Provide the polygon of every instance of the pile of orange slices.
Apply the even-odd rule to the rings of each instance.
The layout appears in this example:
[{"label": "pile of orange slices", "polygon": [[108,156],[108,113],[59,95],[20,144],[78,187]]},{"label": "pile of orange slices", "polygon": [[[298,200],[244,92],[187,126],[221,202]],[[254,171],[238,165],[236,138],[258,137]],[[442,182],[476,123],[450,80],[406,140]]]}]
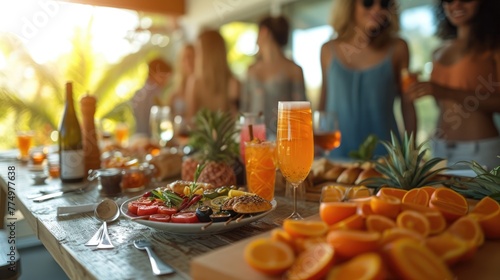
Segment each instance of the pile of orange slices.
[{"label": "pile of orange slices", "polygon": [[382,188],[376,195],[372,195],[365,187],[347,188],[340,186],[332,186],[323,190],[319,213],[321,220],[285,220],[282,228],[274,229],[270,237],[252,241],[245,247],[245,261],[255,269],[267,275],[277,275],[290,279],[455,279],[450,267],[454,264],[470,260],[486,239],[500,239],[500,203],[487,196],[472,207],[462,195],[448,188],[424,187],[407,191],[402,189]]}]

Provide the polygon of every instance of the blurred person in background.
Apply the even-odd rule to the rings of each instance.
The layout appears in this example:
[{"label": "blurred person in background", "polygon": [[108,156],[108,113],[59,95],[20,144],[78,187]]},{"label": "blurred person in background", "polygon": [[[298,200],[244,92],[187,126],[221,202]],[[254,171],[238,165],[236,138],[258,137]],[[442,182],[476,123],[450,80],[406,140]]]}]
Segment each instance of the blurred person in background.
[{"label": "blurred person in background", "polygon": [[218,31],[212,30],[206,30],[199,35],[194,46],[195,50],[195,54],[194,72],[188,80],[186,95],[187,104],[186,117],[190,120],[202,107],[214,111],[222,110],[220,111],[230,112],[236,116],[239,109],[239,102],[241,86],[239,81],[235,78],[230,69],[227,60],[227,52],[225,42],[223,38]]},{"label": "blurred person in background", "polygon": [[[330,157],[347,158],[350,151],[357,150],[362,142],[371,134],[375,134],[380,140],[390,140],[390,132],[393,131],[396,135],[400,134],[394,113],[394,105],[396,98],[401,97],[402,112],[405,131],[416,132],[416,116],[413,103],[401,93],[400,81],[401,71],[409,66],[409,51],[406,42],[398,37],[399,25],[399,18],[396,0],[334,0],[331,15],[331,24],[338,37],[325,43],[321,49],[321,60],[323,79],[320,102],[320,109],[337,112],[339,120],[339,125],[342,135],[341,146],[330,153]],[[385,155],[387,150],[381,145],[377,145],[374,155]]]},{"label": "blurred person in background", "polygon": [[306,97],[303,72],[301,67],[285,56],[283,50],[287,44],[289,39],[289,23],[287,19],[282,16],[276,17],[265,17],[258,23],[259,29],[257,41],[258,49],[258,57],[256,62],[248,68],[247,79],[242,96],[241,108],[242,112],[263,113],[266,125],[266,129],[267,139],[274,140],[276,137],[277,113],[278,101],[305,101]]},{"label": "blurred person in background", "polygon": [[438,35],[443,41],[441,45],[433,54],[433,69],[430,82],[417,83],[410,87],[408,94],[412,99],[427,95],[433,96],[440,110],[437,122],[437,129],[432,140],[434,156],[445,158],[450,166],[460,161],[469,161],[473,160],[490,169],[500,165],[500,136],[494,121],[494,114],[500,112],[500,18],[498,12],[500,8],[500,1],[490,0],[440,0],[437,8],[438,30]]},{"label": "blurred person in background", "polygon": [[163,96],[167,85],[170,80],[172,73],[172,68],[170,64],[161,58],[155,58],[148,63],[148,75],[143,87],[135,93],[131,100],[131,103],[136,124],[136,128],[135,133],[148,137],[151,137],[151,130],[149,121],[150,111],[152,106],[162,104]]},{"label": "blurred person in background", "polygon": [[173,116],[179,116],[184,117],[186,110],[186,91],[188,78],[194,73],[194,58],[195,60],[194,46],[191,44],[186,44],[180,51],[176,65],[174,76],[174,85],[173,91],[170,96],[168,104],[169,104]]}]

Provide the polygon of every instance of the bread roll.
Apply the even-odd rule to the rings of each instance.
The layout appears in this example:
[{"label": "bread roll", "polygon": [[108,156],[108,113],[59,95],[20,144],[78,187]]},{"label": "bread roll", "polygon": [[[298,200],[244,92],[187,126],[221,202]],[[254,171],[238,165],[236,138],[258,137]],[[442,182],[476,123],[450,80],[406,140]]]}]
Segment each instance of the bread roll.
[{"label": "bread roll", "polygon": [[366,179],[371,178],[382,177],[382,176],[375,168],[371,167],[364,169],[359,175],[355,182],[356,185],[360,185],[359,184]]},{"label": "bread roll", "polygon": [[354,184],[359,175],[363,170],[362,168],[358,167],[350,167],[346,169],[338,176],[337,183],[350,184],[350,185]]},{"label": "bread roll", "polygon": [[330,181],[337,181],[339,177],[346,168],[342,166],[338,165],[335,165],[326,172],[325,173],[323,177],[325,180]]}]

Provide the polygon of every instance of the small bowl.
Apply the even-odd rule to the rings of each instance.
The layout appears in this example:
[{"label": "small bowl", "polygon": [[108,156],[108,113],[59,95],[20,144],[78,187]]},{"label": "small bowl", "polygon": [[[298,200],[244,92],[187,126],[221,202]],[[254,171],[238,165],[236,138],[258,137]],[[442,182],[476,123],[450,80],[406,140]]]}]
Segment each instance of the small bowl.
[{"label": "small bowl", "polygon": [[46,172],[34,172],[30,174],[31,179],[34,181],[34,185],[41,185],[45,184],[45,180],[49,177],[44,173]]}]

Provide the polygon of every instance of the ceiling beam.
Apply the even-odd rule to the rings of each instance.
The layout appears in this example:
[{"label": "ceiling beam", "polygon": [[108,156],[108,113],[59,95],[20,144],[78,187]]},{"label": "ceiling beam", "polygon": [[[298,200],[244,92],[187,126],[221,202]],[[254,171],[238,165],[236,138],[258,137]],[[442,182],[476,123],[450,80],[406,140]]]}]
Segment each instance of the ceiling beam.
[{"label": "ceiling beam", "polygon": [[99,6],[103,6],[110,7],[127,9],[146,12],[160,13],[165,14],[179,16],[186,14],[186,7],[185,0],[57,0],[61,1]]}]

